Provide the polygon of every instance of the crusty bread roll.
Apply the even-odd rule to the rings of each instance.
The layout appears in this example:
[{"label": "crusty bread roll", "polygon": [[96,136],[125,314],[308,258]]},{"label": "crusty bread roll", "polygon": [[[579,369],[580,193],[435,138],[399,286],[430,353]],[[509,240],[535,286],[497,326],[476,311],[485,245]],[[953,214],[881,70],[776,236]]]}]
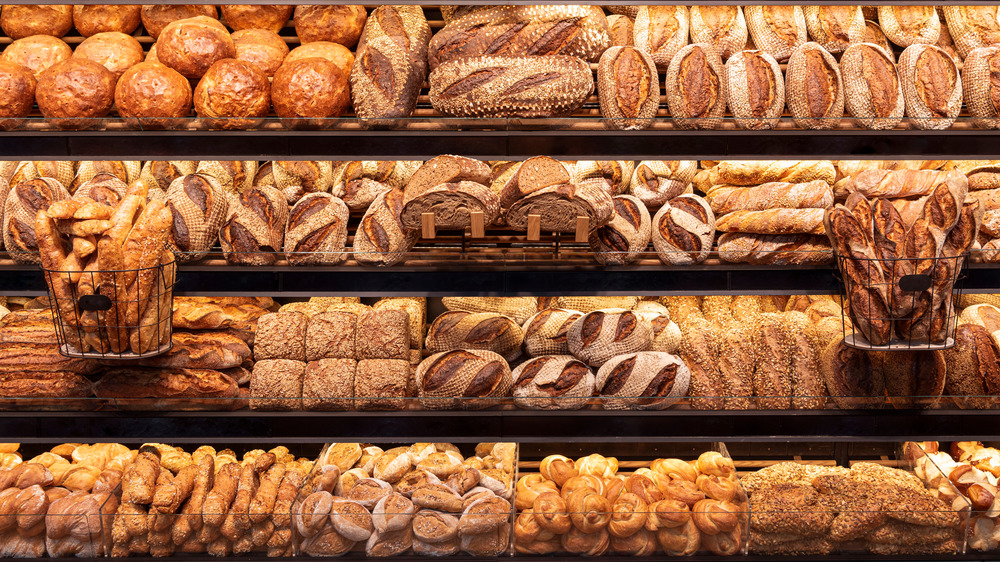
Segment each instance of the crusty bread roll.
[{"label": "crusty bread roll", "polygon": [[221,60],[236,57],[235,45],[229,32],[218,20],[205,16],[198,16],[169,23],[163,30],[156,44],[156,56],[158,61],[178,71],[187,78],[201,79],[215,63]]},{"label": "crusty bread roll", "polygon": [[695,43],[681,49],[669,64],[665,81],[665,89],[671,116],[676,126],[683,129],[714,129],[720,126],[724,118],[728,95],[728,76],[717,48],[710,43]]},{"label": "crusty bread roll", "polygon": [[651,235],[649,212],[640,200],[630,195],[613,196],[614,213],[610,222],[592,231],[589,237],[589,245],[596,261],[604,265],[624,265],[635,261],[641,252],[645,251],[649,244]]},{"label": "crusty bread roll", "polygon": [[[212,64],[199,82],[194,92],[193,98],[195,109],[199,117],[205,119],[209,127],[219,129],[249,129],[257,127],[269,113],[271,104],[270,87],[267,76],[254,65],[232,58],[224,58]],[[169,25],[163,36],[170,35]]]},{"label": "crusty bread roll", "polygon": [[271,88],[271,99],[274,103],[275,113],[282,118],[282,124],[289,128],[315,129],[328,128],[335,124],[334,118],[339,117],[350,105],[350,95],[348,78],[335,63],[322,59],[305,59],[283,64],[275,73]]},{"label": "crusty bread roll", "polygon": [[630,184],[630,193],[639,199],[649,208],[659,209],[667,201],[684,193],[697,173],[698,161],[640,161],[636,166]]},{"label": "crusty bread roll", "polygon": [[132,36],[119,32],[100,32],[89,37],[79,44],[74,52],[73,56],[85,58],[102,64],[115,75],[116,81],[129,68],[143,61],[144,54],[140,43]]},{"label": "crusty bread roll", "polygon": [[613,357],[621,355],[650,349],[652,342],[652,334],[650,325],[642,320],[635,312],[622,309],[604,309],[585,314],[571,325],[568,334],[569,349],[574,356],[594,367],[599,367]]},{"label": "crusty bread roll", "polygon": [[16,40],[4,49],[0,60],[21,65],[32,71],[36,79],[45,70],[57,63],[72,57],[72,49],[61,39],[46,35],[36,35]]},{"label": "crusty bread roll", "polygon": [[524,322],[524,345],[526,353],[533,357],[545,355],[569,355],[568,332],[571,325],[582,316],[582,312],[559,308],[547,308],[539,312]]},{"label": "crusty bread roll", "polygon": [[421,362],[416,371],[416,378],[421,406],[427,409],[480,409],[492,406],[498,403],[497,399],[509,395],[512,383],[511,373],[507,362],[498,354],[485,350],[453,350],[432,355]]},{"label": "crusty bread roll", "polygon": [[808,36],[805,16],[801,6],[779,5],[762,6],[756,5],[744,7],[745,14],[751,38],[757,49],[761,49],[776,60],[782,62],[787,61],[796,48],[808,41]]},{"label": "crusty bread roll", "polygon": [[347,240],[347,223],[349,211],[341,200],[326,193],[311,193],[300,199],[291,209],[285,234],[284,249],[288,263],[294,265],[336,264],[345,260],[347,256],[343,251]]},{"label": "crusty bread roll", "polygon": [[817,43],[830,53],[842,53],[850,44],[865,42],[865,33],[866,29],[864,15],[861,6],[810,6],[803,7],[807,30],[812,41]]},{"label": "crusty bread roll", "polygon": [[651,228],[653,245],[662,263],[677,265],[686,265],[700,263],[706,259],[712,248],[716,226],[716,219],[708,203],[702,198],[692,194],[678,196],[664,204],[653,218]]},{"label": "crusty bread roll", "polygon": [[913,45],[906,48],[901,55],[897,66],[905,102],[906,114],[918,129],[948,129],[958,117],[962,106],[962,82],[957,64],[944,50],[932,45]]},{"label": "crusty bread roll", "polygon": [[76,29],[82,36],[89,37],[99,33],[108,32],[116,32],[131,34],[136,30],[141,22],[141,5],[75,5],[73,9],[73,22]]},{"label": "crusty bread roll", "polygon": [[529,360],[518,366],[512,373],[513,383],[512,391],[515,405],[521,408],[539,410],[565,410],[578,409],[585,406],[595,391],[595,377],[589,366],[569,355],[543,355]]},{"label": "crusty bread roll", "polygon": [[64,37],[73,27],[73,5],[49,5],[19,4],[17,5],[3,5],[0,15],[0,26],[5,34],[15,40],[35,35],[48,35],[56,37]]},{"label": "crusty bread roll", "polygon": [[878,7],[878,22],[886,36],[892,43],[904,48],[914,44],[935,44],[939,38],[940,30],[940,21],[938,13],[933,6],[924,5],[916,6],[906,6],[886,5]]},{"label": "crusty bread roll", "polygon": [[338,43],[327,41],[318,41],[310,43],[303,44],[291,50],[285,58],[282,64],[289,64],[296,61],[308,58],[322,58],[334,63],[339,67],[345,76],[349,76],[353,67],[355,59],[354,55],[351,50]]},{"label": "crusty bread roll", "polygon": [[748,36],[748,28],[743,10],[740,6],[730,5],[698,5],[690,7],[690,34],[693,43],[711,43],[717,50],[725,61],[734,54],[746,48]]},{"label": "crusty bread roll", "polygon": [[840,70],[836,60],[825,48],[817,43],[811,42],[804,44],[796,49],[789,60],[786,72],[786,103],[797,126],[806,129],[830,129],[839,126],[844,111],[845,95]]},{"label": "crusty bread roll", "polygon": [[993,99],[1000,95],[1000,85],[995,84],[990,78],[992,69],[1000,66],[1000,46],[989,46],[972,50],[965,58],[962,70],[962,81],[965,104],[976,127],[986,129],[993,129],[1000,128],[1000,108],[993,104]]},{"label": "crusty bread roll", "polygon": [[235,58],[256,65],[267,77],[272,77],[289,53],[289,49],[285,41],[273,31],[262,29],[243,29],[234,32],[231,36],[235,46],[236,53]]},{"label": "crusty bread roll", "polygon": [[597,374],[596,387],[605,409],[613,410],[636,409],[664,409],[675,403],[687,394],[690,378],[690,371],[680,358],[669,353],[652,351],[643,351],[615,357],[603,364]]},{"label": "crusty bread roll", "polygon": [[341,44],[349,48],[355,47],[363,30],[367,17],[367,12],[363,6],[355,5],[297,5],[294,11],[294,25],[297,34],[302,43],[308,43],[316,41],[329,41]]},{"label": "crusty bread roll", "polygon": [[728,106],[739,128],[756,130],[773,128],[778,124],[785,105],[785,90],[784,81],[776,59],[764,50],[742,51],[732,56],[725,64]]},{"label": "crusty bread roll", "polygon": [[[190,114],[192,103],[192,92],[190,84],[180,73],[160,63],[142,62],[126,70],[118,80],[115,90],[115,103],[120,116],[126,119],[137,119],[140,126],[146,129],[164,129],[177,128],[184,123],[183,118]],[[148,95],[151,89],[156,95]]]},{"label": "crusty bread roll", "polygon": [[220,8],[222,17],[228,27],[234,31],[253,29],[260,29],[278,33],[290,19],[294,9],[294,5],[221,5]]},{"label": "crusty bread roll", "polygon": [[108,114],[114,102],[116,76],[100,64],[83,58],[71,58],[54,65],[46,70],[39,76],[36,92],[36,100],[42,115],[58,128],[69,129],[85,129],[97,125],[100,119]]},{"label": "crusty bread roll", "polygon": [[525,332],[514,319],[492,312],[471,313],[460,311],[449,311],[437,317],[428,330],[425,346],[429,352],[434,353],[459,349],[485,349],[498,353],[510,362],[519,355]]},{"label": "crusty bread roll", "polygon": [[0,59],[0,130],[10,130],[18,128],[22,125],[34,106],[36,80],[30,69],[19,64]]},{"label": "crusty bread roll", "polygon": [[649,54],[659,70],[666,70],[671,61],[678,51],[688,43],[690,18],[687,6],[640,6],[635,18],[634,29],[634,43],[636,48]]},{"label": "crusty bread roll", "polygon": [[167,25],[175,21],[201,16],[217,19],[218,15],[216,7],[212,5],[151,4],[153,5],[143,5],[141,11],[141,18],[144,28],[154,40],[158,39],[159,35]]},{"label": "crusty bread roll", "polygon": [[607,126],[612,129],[627,130],[645,129],[651,127],[659,105],[659,83],[655,65],[651,57],[644,51],[631,47],[611,47],[601,57],[598,69],[598,89],[601,112]]}]

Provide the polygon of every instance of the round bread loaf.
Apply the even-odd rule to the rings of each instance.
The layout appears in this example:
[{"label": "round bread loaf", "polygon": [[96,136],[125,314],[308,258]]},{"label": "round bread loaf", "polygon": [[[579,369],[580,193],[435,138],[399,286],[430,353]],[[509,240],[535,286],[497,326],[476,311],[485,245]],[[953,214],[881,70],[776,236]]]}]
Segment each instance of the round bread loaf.
[{"label": "round bread loaf", "polygon": [[571,310],[577,310],[583,313],[587,313],[603,309],[613,308],[632,309],[638,301],[638,297],[632,296],[565,296],[561,297],[557,297],[556,303],[559,307]]},{"label": "round bread loaf", "polygon": [[602,265],[624,265],[635,261],[648,246],[651,237],[649,212],[639,199],[629,195],[613,196],[614,212],[611,222],[592,231],[589,237],[589,244],[595,260]]},{"label": "round bread loaf", "polygon": [[403,192],[399,189],[392,189],[378,195],[365,213],[355,233],[353,245],[354,258],[360,263],[387,266],[406,260],[407,253],[412,248],[419,236],[419,231],[405,228],[400,219],[403,206]]},{"label": "round bread loaf", "polygon": [[175,21],[202,16],[217,19],[217,11],[215,5],[193,5],[153,4],[151,5],[143,5],[141,11],[141,18],[144,28],[154,40],[158,39],[159,35],[167,25]]},{"label": "round bread loaf", "polygon": [[884,373],[876,367],[870,354],[865,351],[849,347],[844,344],[843,336],[831,341],[822,354],[820,360],[820,368],[830,396],[840,409],[876,408],[882,405],[885,399],[885,382]]},{"label": "round bread loaf", "polygon": [[712,248],[715,234],[715,217],[709,204],[701,197],[690,193],[673,198],[662,206],[652,220],[652,238],[655,249],[662,263],[676,265],[688,265],[704,262]]},{"label": "round bread loaf", "polygon": [[20,4],[18,5],[3,5],[0,15],[0,26],[6,35],[16,40],[34,35],[48,35],[56,37],[64,37],[73,27],[73,5],[52,5]]},{"label": "round bread loaf", "polygon": [[[189,116],[192,104],[192,92],[189,81],[176,71],[164,65],[154,62],[142,62],[133,66],[123,73],[118,81],[115,91],[115,102],[119,115],[126,119],[137,119],[139,124],[145,129],[167,129],[179,127],[185,121],[181,118]],[[158,184],[163,190],[174,178],[164,178]]]},{"label": "round bread loaf", "polygon": [[944,359],[947,366],[947,374],[944,391],[945,395],[952,397],[958,407],[964,409],[989,409],[994,401],[990,396],[1000,393],[1000,347],[987,329],[977,325],[965,324],[959,326],[955,333],[955,346],[944,351]]},{"label": "round bread loaf", "polygon": [[115,75],[117,81],[126,70],[143,61],[144,55],[141,44],[132,36],[119,32],[102,32],[90,36],[77,46],[73,56],[88,59],[101,64]]},{"label": "round bread loaf", "polygon": [[86,197],[94,200],[99,203],[105,204],[115,208],[124,197],[128,189],[128,184],[117,177],[113,175],[105,173],[99,173],[89,180],[81,184],[74,192],[74,196],[79,198]]},{"label": "round bread loaf", "polygon": [[338,264],[347,258],[344,250],[347,239],[347,225],[349,210],[341,200],[326,193],[310,193],[299,200],[291,209],[285,235],[284,248],[289,265]]},{"label": "round bread loaf", "polygon": [[237,59],[254,64],[268,77],[272,77],[289,53],[288,45],[273,31],[262,29],[243,29],[233,33],[232,38],[235,46]]},{"label": "round bread loaf", "polygon": [[197,163],[196,173],[210,175],[216,178],[225,191],[232,193],[242,193],[254,187],[254,182],[259,166],[257,161],[201,161]]},{"label": "round bread loaf", "polygon": [[143,165],[140,174],[140,179],[150,183],[150,185],[166,191],[174,180],[184,175],[195,173],[197,162],[189,161],[146,161]]},{"label": "round bread loaf", "polygon": [[559,308],[548,308],[537,313],[524,323],[524,345],[526,353],[533,357],[545,355],[569,355],[568,334],[570,326],[584,314],[577,311]]},{"label": "round bread loaf", "polygon": [[483,349],[492,351],[504,356],[509,362],[520,355],[520,348],[524,338],[524,331],[516,321],[508,317],[493,312],[471,313],[460,311],[449,311],[438,316],[428,329],[425,346],[429,352],[434,353],[458,349]]},{"label": "round bread loaf", "polygon": [[[270,85],[266,76],[255,66],[245,62],[230,58],[225,58],[213,64],[199,82],[194,92],[194,105],[198,116],[205,119],[210,127],[218,129],[250,129],[259,126],[270,110]],[[165,37],[170,31],[169,29],[164,32]]]},{"label": "round bread loaf", "polygon": [[746,19],[741,7],[734,5],[709,5],[705,6],[690,6],[690,34],[692,43],[712,43],[725,61],[734,54],[747,48],[748,30]]},{"label": "round bread loaf", "polygon": [[218,239],[218,231],[226,217],[228,209],[228,202],[224,192],[213,177],[202,175],[192,174],[179,177],[172,182],[166,192],[167,205],[172,212],[173,221],[168,241],[168,245],[175,255],[178,262],[192,261],[203,257]]},{"label": "round bread loaf", "polygon": [[837,60],[818,43],[810,42],[802,45],[793,52],[788,63],[786,73],[786,102],[796,124],[801,128],[814,129],[830,129],[839,126],[844,110],[844,88]]},{"label": "round bread loaf", "polygon": [[237,31],[251,29],[260,29],[267,30],[277,33],[282,29],[292,15],[295,5],[222,5],[220,7],[223,19],[230,29]]},{"label": "round bread loaf", "polygon": [[456,310],[474,313],[483,312],[490,312],[500,314],[511,318],[520,323],[524,322],[537,311],[537,299],[533,297],[443,297],[442,303],[449,310]]},{"label": "round bread loaf", "polygon": [[12,130],[21,126],[33,108],[35,96],[36,80],[30,69],[16,63],[0,60],[0,130]]},{"label": "round bread loaf", "polygon": [[35,233],[35,218],[39,210],[46,210],[53,202],[68,199],[70,195],[61,182],[51,178],[37,178],[12,185],[6,199],[3,215],[3,228],[4,246],[17,263],[39,263],[38,248]]},{"label": "round bread loaf", "polygon": [[652,126],[659,106],[659,95],[660,91],[655,63],[648,53],[634,47],[615,46],[608,49],[602,54],[599,65],[597,83],[601,113],[607,128],[623,130],[642,130]]},{"label": "round bread loaf", "polygon": [[728,75],[718,48],[711,43],[696,43],[682,48],[670,63],[665,80],[665,92],[670,113],[675,125],[682,129],[715,129],[722,125],[725,115],[728,92]]},{"label": "round bread loaf", "polygon": [[570,355],[544,355],[525,361],[512,372],[514,404],[521,408],[539,410],[564,410],[579,409],[585,406],[594,393],[595,387],[595,379],[594,374],[589,367]]},{"label": "round bread loaf", "polygon": [[756,47],[775,59],[782,62],[787,61],[794,49],[808,41],[808,32],[804,13],[801,6],[774,5],[768,6],[746,6],[744,10],[750,36]]},{"label": "round bread loaf", "polygon": [[341,44],[352,49],[357,43],[363,30],[367,17],[367,13],[364,7],[359,5],[297,5],[294,11],[294,25],[297,34],[302,43],[308,43],[316,41],[329,41]]},{"label": "round bread loaf", "polygon": [[569,349],[573,355],[593,367],[599,367],[613,357],[633,352],[649,350],[652,344],[652,334],[649,324],[642,321],[636,313],[623,309],[603,309],[586,314],[571,325],[568,334]]},{"label": "round bread loaf", "polygon": [[100,119],[108,114],[114,102],[116,76],[100,64],[83,58],[71,58],[53,65],[39,76],[36,92],[36,101],[43,116],[54,126],[64,129],[85,129],[97,125]]},{"label": "round bread loaf", "polygon": [[874,358],[877,368],[883,372],[886,392],[890,404],[898,409],[933,408],[940,404],[946,381],[946,365],[943,351],[938,350],[918,350],[905,353],[877,352]]},{"label": "round bread loaf", "polygon": [[629,190],[634,170],[634,161],[616,161],[612,160],[598,161],[582,161],[568,162],[564,163],[571,179],[570,183],[580,183],[591,180],[599,180],[605,182],[605,190],[612,196],[625,194]]},{"label": "round bread loaf", "polygon": [[136,30],[141,22],[141,5],[74,5],[73,10],[73,22],[76,29],[82,36],[87,37],[106,32],[118,32],[130,34]]},{"label": "round bread loaf", "polygon": [[355,58],[352,52],[341,44],[328,41],[319,41],[301,45],[291,50],[284,60],[284,64],[289,64],[296,61],[311,58],[322,58],[328,60],[336,65],[341,69],[345,76],[349,77]]},{"label": "round bread loaf", "polygon": [[[772,129],[779,123],[785,104],[785,89],[783,77],[778,63],[772,55],[762,50],[752,51],[747,50],[734,55],[725,63],[728,104],[738,128],[754,130]],[[801,10],[796,5],[794,9]]]},{"label": "round bread loaf", "polygon": [[681,333],[677,324],[672,321],[669,311],[666,306],[654,301],[641,301],[636,306],[634,310],[644,322],[648,323],[652,332],[652,341],[651,350],[669,353],[676,353],[680,346],[681,340]]},{"label": "round bread loaf", "polygon": [[432,410],[451,409],[480,409],[490,407],[500,402],[496,399],[510,395],[512,380],[508,363],[499,355],[489,350],[453,350],[432,355],[421,362],[417,368],[416,375],[420,403],[423,408]]},{"label": "round bread loaf", "polygon": [[685,364],[677,356],[664,352],[644,351],[615,357],[604,363],[597,373],[596,387],[605,409],[614,410],[639,409],[644,410],[653,410],[664,409],[672,405],[687,394],[690,381],[690,372]]},{"label": "round bread loaf", "polygon": [[198,16],[172,22],[164,28],[156,44],[156,57],[162,63],[176,70],[186,77],[193,79],[202,78],[213,64],[221,60],[236,57],[235,45],[228,31],[219,21],[206,16]]},{"label": "round bread loaf", "polygon": [[641,161],[635,168],[630,184],[630,194],[635,196],[649,208],[659,209],[664,203],[684,193],[697,173],[698,161]]},{"label": "round bread loaf", "polygon": [[904,6],[887,5],[878,7],[878,21],[887,38],[895,44],[903,48],[916,44],[934,44],[938,41],[941,29],[940,18],[933,6],[922,5],[918,6]]},{"label": "round bread loaf", "polygon": [[9,184],[13,187],[20,183],[34,179],[41,178],[53,178],[65,187],[71,184],[75,175],[75,162],[71,161],[21,161],[15,168],[9,179]]},{"label": "round bread loaf", "polygon": [[37,79],[42,72],[57,63],[69,59],[73,53],[71,48],[61,39],[46,35],[37,35],[16,40],[7,47],[0,56],[0,60],[21,65],[29,69]]},{"label": "round bread loaf", "polygon": [[280,116],[285,127],[295,129],[319,129],[331,127],[335,122],[332,118],[340,117],[350,106],[350,96],[349,75],[343,73],[336,64],[326,59],[312,58],[282,64],[275,74],[271,87],[271,92],[276,115]]}]

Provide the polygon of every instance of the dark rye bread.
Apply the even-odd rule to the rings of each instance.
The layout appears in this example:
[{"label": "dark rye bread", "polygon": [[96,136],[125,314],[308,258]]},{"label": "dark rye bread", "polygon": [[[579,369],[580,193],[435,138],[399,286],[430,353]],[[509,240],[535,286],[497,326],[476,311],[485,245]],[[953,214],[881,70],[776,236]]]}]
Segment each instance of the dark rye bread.
[{"label": "dark rye bread", "polygon": [[404,227],[416,229],[421,227],[421,214],[428,212],[434,214],[435,226],[439,228],[462,228],[471,226],[471,212],[480,212],[484,213],[484,224],[488,225],[496,219],[500,211],[499,199],[489,188],[490,167],[481,161],[459,156],[443,155],[425,162],[411,177],[404,189],[403,208],[400,219]]},{"label": "dark rye bread", "polygon": [[993,400],[989,397],[1000,392],[1000,348],[988,329],[972,324],[965,324],[958,327],[955,333],[955,346],[943,352],[947,370],[944,394],[951,397],[959,408],[968,409],[989,409]]},{"label": "dark rye bread", "polygon": [[355,260],[363,264],[389,266],[404,260],[407,253],[412,248],[419,236],[419,230],[406,228],[401,222],[404,194],[400,189],[392,189],[378,195],[369,207],[362,219],[354,235],[353,250]]},{"label": "dark rye bread", "polygon": [[228,199],[215,178],[208,175],[190,174],[174,179],[166,191],[166,205],[171,210],[173,219],[168,242],[169,248],[174,252],[176,260],[180,262],[193,261],[204,257],[218,239],[219,229],[228,214]]},{"label": "dark rye bread", "polygon": [[509,396],[512,383],[511,373],[507,362],[498,354],[485,350],[453,350],[432,355],[421,362],[416,371],[416,378],[421,406],[427,409],[481,409],[498,404],[497,398]]},{"label": "dark rye bread", "polygon": [[267,265],[274,264],[281,249],[288,215],[288,206],[285,196],[276,189],[262,186],[247,191],[238,196],[231,196],[229,216],[220,229],[219,235],[221,247],[228,263],[243,265]]},{"label": "dark rye bread", "polygon": [[611,220],[614,208],[611,196],[599,186],[601,182],[592,181],[579,184],[562,184],[543,188],[519,199],[512,204],[506,215],[507,224],[514,230],[528,231],[528,216],[540,215],[540,231],[569,233],[577,231],[577,217],[588,217],[590,229],[600,228]]},{"label": "dark rye bread", "polygon": [[349,216],[349,210],[343,201],[326,193],[311,193],[300,199],[291,210],[285,235],[284,248],[287,261],[291,265],[301,265],[336,264],[345,260],[347,256],[344,252],[347,239],[347,223]]}]

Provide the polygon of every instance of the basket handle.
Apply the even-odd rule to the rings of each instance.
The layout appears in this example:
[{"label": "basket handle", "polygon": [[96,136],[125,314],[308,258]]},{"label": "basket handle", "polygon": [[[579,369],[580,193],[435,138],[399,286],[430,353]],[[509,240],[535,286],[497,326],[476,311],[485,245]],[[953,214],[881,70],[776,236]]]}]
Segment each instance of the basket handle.
[{"label": "basket handle", "polygon": [[80,296],[77,302],[80,309],[84,311],[105,311],[110,309],[112,305],[112,302],[110,298],[101,294],[92,294]]},{"label": "basket handle", "polygon": [[925,274],[914,274],[901,276],[898,282],[899,289],[906,292],[920,292],[928,290],[932,284],[932,277]]}]

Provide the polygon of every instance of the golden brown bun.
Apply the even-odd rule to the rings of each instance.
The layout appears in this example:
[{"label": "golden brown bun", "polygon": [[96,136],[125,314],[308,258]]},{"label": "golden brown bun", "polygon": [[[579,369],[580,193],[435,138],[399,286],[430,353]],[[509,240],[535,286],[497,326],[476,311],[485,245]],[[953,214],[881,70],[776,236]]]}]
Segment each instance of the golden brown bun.
[{"label": "golden brown bun", "polygon": [[129,68],[143,61],[144,54],[141,44],[132,36],[119,32],[100,32],[86,39],[77,46],[73,56],[85,58],[103,65],[118,78]]},{"label": "golden brown bun", "polygon": [[223,18],[228,26],[235,31],[250,29],[265,29],[278,33],[285,25],[292,15],[295,5],[222,5],[221,10]]},{"label": "golden brown bun", "polygon": [[265,29],[243,29],[233,33],[232,38],[236,48],[236,58],[254,65],[270,78],[275,72],[280,66],[289,52],[288,46],[275,32]]},{"label": "golden brown bun", "polygon": [[196,17],[172,22],[163,29],[157,42],[157,57],[160,62],[176,70],[186,77],[194,79],[201,78],[214,63],[220,60],[237,56],[235,45],[228,31],[219,21],[205,16]]},{"label": "golden brown bun", "polygon": [[73,53],[69,45],[62,40],[48,35],[36,35],[16,40],[7,47],[0,56],[0,60],[21,65],[32,71],[37,79],[42,72],[56,63],[69,59]]},{"label": "golden brown bun", "polygon": [[155,43],[150,46],[149,50],[146,55],[144,62],[155,62],[159,63],[159,60],[156,54],[157,49]]},{"label": "golden brown bun", "polygon": [[130,68],[120,77],[115,92],[115,101],[119,114],[124,118],[138,118],[143,128],[150,129],[176,128],[182,122],[180,118],[188,116],[192,105],[192,92],[189,81],[176,71],[159,63],[153,62],[142,62]]},{"label": "golden brown bun", "polygon": [[353,48],[357,43],[359,39],[367,18],[367,14],[363,6],[353,5],[328,6],[323,5],[298,5],[294,11],[294,24],[296,32],[302,43],[307,43],[317,41],[330,41],[344,45],[349,48]]},{"label": "golden brown bun", "polygon": [[323,118],[339,117],[350,105],[349,77],[333,62],[320,58],[310,58],[283,64],[274,75],[272,87],[272,95],[275,111],[287,128],[323,128],[332,125]]},{"label": "golden brown bun", "polygon": [[162,31],[169,23],[198,16],[203,16],[218,19],[217,11],[215,5],[143,5],[141,11],[141,19],[144,27],[151,37],[157,39]]},{"label": "golden brown bun", "polygon": [[[232,129],[243,129],[257,127],[270,110],[270,87],[267,77],[254,65],[230,57],[219,61],[212,65],[198,84],[194,93],[194,106],[199,117],[206,118],[209,126],[213,128]],[[235,117],[249,119],[233,119]]]},{"label": "golden brown bun", "polygon": [[31,71],[25,67],[15,63],[0,60],[0,119],[0,129],[7,130],[19,127],[24,121],[23,117],[27,116],[32,110],[34,103],[36,80]]},{"label": "golden brown bun", "polygon": [[355,58],[352,52],[341,44],[327,41],[319,41],[299,46],[292,50],[286,57],[284,61],[285,64],[304,59],[317,57],[326,59],[334,63],[343,71],[345,75],[349,76],[354,63]]},{"label": "golden brown bun", "polygon": [[36,101],[42,114],[52,124],[60,128],[73,129],[89,128],[97,124],[99,119],[105,117],[113,106],[116,76],[102,65],[87,59],[74,57],[56,64],[46,70],[39,76],[36,91]]},{"label": "golden brown bun", "polygon": [[22,5],[3,5],[0,15],[0,26],[5,34],[14,39],[18,39],[35,35],[50,35],[56,37],[61,37],[67,34],[73,27],[73,5],[38,5],[24,4]]},{"label": "golden brown bun", "polygon": [[141,5],[75,5],[73,9],[73,22],[77,31],[84,37],[89,37],[102,32],[118,32],[130,34],[136,30],[141,22]]}]

